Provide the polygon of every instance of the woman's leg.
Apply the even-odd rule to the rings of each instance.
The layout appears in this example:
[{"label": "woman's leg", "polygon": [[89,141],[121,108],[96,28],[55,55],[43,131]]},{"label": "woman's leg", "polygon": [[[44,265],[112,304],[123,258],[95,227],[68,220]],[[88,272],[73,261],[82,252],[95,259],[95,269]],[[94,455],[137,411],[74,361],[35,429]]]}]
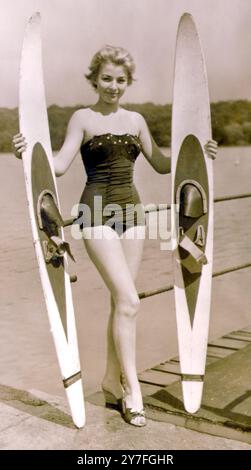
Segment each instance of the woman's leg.
[{"label": "woman's leg", "polygon": [[[130,255],[130,269],[125,254],[135,246],[134,257],[139,260],[141,256],[143,240],[125,240],[121,241],[116,233],[109,227],[93,227],[83,230],[87,252],[99,271],[110,291],[114,302],[114,310],[112,328],[115,347],[120,364],[125,376],[128,389],[130,392],[127,402],[127,407],[137,410],[141,410],[143,406],[140,388],[137,377],[136,366],[136,353],[135,349],[136,333],[136,316],[139,306],[139,300],[130,270],[136,269],[136,262],[134,269],[133,257]],[[101,231],[104,235],[100,237]],[[137,246],[141,248],[137,251]],[[139,251],[140,255],[136,254]]]},{"label": "woman's leg", "polygon": [[[108,324],[107,333],[107,357],[105,375],[102,384],[104,389],[110,391],[118,398],[122,397],[123,391],[121,385],[121,375],[122,373],[120,363],[117,356],[113,335],[113,328],[114,312],[115,304],[111,295],[111,311]],[[133,281],[137,280],[136,279],[142,257],[145,234],[145,227],[139,226],[137,227],[133,227],[129,229],[120,237],[124,253]],[[130,237],[126,238],[129,233]]]},{"label": "woman's leg", "polygon": [[102,386],[104,390],[110,391],[117,399],[122,397],[123,391],[121,384],[121,374],[122,374],[120,362],[118,358],[113,336],[113,325],[115,309],[115,304],[111,294],[111,299],[110,303],[111,307],[108,323],[107,330],[107,342],[106,363],[106,367],[104,377],[102,382]]}]

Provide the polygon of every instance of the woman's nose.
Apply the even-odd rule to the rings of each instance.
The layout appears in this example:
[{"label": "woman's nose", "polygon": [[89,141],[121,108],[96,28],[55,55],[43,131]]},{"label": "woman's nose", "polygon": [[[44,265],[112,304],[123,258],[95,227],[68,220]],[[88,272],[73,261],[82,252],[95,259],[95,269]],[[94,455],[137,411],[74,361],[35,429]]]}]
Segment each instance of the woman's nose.
[{"label": "woman's nose", "polygon": [[117,88],[117,84],[116,80],[113,80],[110,84],[110,88],[114,90],[118,89]]}]

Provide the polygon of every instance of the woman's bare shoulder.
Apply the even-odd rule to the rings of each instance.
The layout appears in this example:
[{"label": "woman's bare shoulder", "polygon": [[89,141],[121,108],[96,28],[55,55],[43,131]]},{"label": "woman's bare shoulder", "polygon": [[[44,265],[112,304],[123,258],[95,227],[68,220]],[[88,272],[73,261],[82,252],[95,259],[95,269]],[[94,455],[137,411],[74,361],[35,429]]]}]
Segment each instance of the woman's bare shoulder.
[{"label": "woman's bare shoulder", "polygon": [[131,122],[140,130],[145,122],[145,120],[143,116],[138,112],[131,110],[124,109],[124,112],[128,114],[127,115]]},{"label": "woman's bare shoulder", "polygon": [[72,117],[73,118],[79,119],[88,117],[90,115],[91,111],[90,107],[85,107],[87,108],[80,108],[73,112]]},{"label": "woman's bare shoulder", "polygon": [[140,117],[141,115],[140,113],[129,109],[123,108],[121,108],[122,112],[129,117],[130,117],[134,119],[138,119],[139,115]]},{"label": "woman's bare shoulder", "polygon": [[73,112],[73,113],[70,119],[69,124],[71,126],[76,127],[74,126],[80,127],[83,129],[85,128],[87,123],[88,123],[90,115],[90,108],[80,108]]}]

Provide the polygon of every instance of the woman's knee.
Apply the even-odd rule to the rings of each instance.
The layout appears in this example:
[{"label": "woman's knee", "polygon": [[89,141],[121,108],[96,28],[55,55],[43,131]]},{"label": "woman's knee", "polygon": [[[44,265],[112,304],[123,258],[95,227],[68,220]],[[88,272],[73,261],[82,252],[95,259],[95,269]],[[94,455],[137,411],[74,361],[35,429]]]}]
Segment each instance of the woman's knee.
[{"label": "woman's knee", "polygon": [[133,295],[129,295],[125,298],[118,300],[115,304],[115,312],[120,315],[124,315],[129,317],[133,317],[136,316],[140,306],[140,302],[139,298],[137,294]]}]

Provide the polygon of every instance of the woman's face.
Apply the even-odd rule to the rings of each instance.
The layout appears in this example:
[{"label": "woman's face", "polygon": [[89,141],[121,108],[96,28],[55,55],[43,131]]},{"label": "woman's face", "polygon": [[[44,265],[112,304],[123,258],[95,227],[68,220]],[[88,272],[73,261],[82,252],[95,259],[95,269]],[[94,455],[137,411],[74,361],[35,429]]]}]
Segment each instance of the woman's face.
[{"label": "woman's face", "polygon": [[117,102],[121,97],[124,93],[127,87],[128,81],[127,73],[124,67],[119,65],[114,64],[109,62],[101,65],[100,68],[96,83],[97,87],[97,91],[100,97],[105,103],[109,104],[113,104]]}]

